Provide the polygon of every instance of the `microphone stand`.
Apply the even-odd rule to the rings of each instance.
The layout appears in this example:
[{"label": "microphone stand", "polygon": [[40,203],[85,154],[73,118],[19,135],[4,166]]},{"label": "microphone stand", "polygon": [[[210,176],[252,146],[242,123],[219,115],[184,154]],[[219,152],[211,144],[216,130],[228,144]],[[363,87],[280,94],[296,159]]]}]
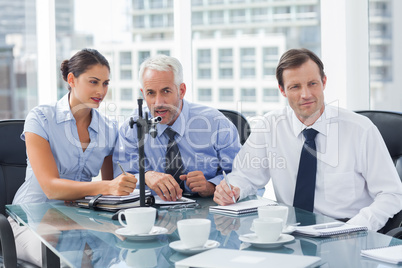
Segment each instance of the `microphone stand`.
[{"label": "microphone stand", "polygon": [[137,128],[138,147],[139,153],[139,159],[140,193],[140,206],[143,207],[145,206],[145,153],[144,149],[145,141],[145,134],[148,134],[151,129],[152,131],[152,137],[155,138],[156,134],[156,124],[163,120],[159,116],[153,119],[148,120],[148,114],[145,114],[145,118],[143,118],[143,110],[142,112],[143,99],[137,99],[138,107],[138,118],[135,122],[132,116],[129,122],[130,128],[133,128],[133,125],[136,124]]}]

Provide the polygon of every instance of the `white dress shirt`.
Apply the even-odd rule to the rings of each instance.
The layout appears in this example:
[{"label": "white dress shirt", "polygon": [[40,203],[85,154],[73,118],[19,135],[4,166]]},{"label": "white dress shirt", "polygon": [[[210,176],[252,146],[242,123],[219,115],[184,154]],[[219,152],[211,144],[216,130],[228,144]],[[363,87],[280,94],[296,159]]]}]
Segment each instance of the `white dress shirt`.
[{"label": "white dress shirt", "polygon": [[[384,226],[387,220],[402,209],[402,184],[382,137],[377,128],[368,118],[350,111],[328,105],[322,115],[311,127],[319,132],[316,137],[317,155],[317,170],[314,211],[335,218],[352,218],[348,223],[366,226],[372,230],[377,230]],[[271,112],[260,118],[247,141],[235,159],[232,172],[229,176],[230,183],[241,188],[240,197],[242,199],[251,194],[255,194],[257,189],[264,187],[272,177],[275,193],[278,201],[292,206],[301,150],[304,142],[304,138],[301,132],[307,127],[297,119],[291,107],[287,107],[281,110]]]}]

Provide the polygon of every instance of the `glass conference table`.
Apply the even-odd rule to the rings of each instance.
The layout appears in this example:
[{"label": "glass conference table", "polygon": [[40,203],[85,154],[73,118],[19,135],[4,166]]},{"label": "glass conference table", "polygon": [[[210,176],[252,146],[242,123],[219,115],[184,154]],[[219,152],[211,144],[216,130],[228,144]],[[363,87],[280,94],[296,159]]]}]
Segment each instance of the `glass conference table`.
[{"label": "glass conference table", "polygon": [[[258,214],[238,217],[209,213],[209,205],[216,205],[211,198],[195,198],[202,208],[192,209],[177,209],[173,210],[159,209],[155,225],[163,227],[168,230],[167,234],[159,235],[155,239],[146,241],[129,241],[115,233],[117,229],[122,228],[118,221],[110,219],[113,213],[91,210],[68,205],[61,201],[38,204],[10,205],[6,206],[7,211],[15,220],[31,229],[42,240],[42,255],[44,267],[59,267],[61,261],[63,265],[74,267],[141,267],[174,267],[176,262],[189,256],[175,251],[169,247],[169,243],[179,240],[176,222],[182,219],[195,218],[207,218],[211,220],[211,231],[209,239],[219,242],[221,248],[240,250],[262,251],[274,253],[316,256],[321,258],[320,267],[402,267],[372,260],[360,256],[361,249],[365,249],[402,244],[402,240],[374,232],[362,232],[328,238],[311,238],[296,236],[294,241],[273,249],[261,249],[240,241],[238,236],[251,233],[250,228],[253,220]],[[314,223],[322,223],[334,221],[330,218],[290,207],[289,211],[288,224],[298,222],[302,225],[308,225]],[[250,199],[260,198],[256,196]]]}]

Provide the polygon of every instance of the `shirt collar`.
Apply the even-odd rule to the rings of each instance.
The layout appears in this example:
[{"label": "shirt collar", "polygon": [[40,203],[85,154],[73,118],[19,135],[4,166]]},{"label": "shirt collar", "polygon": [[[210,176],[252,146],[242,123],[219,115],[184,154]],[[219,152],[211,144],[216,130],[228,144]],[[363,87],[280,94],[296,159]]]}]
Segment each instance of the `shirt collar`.
[{"label": "shirt collar", "polygon": [[96,110],[92,108],[91,111],[91,122],[89,126],[89,128],[90,128],[96,132],[97,134],[99,130],[99,119],[100,115]]},{"label": "shirt collar", "polygon": [[69,104],[69,94],[71,93],[68,93],[62,97],[56,104],[56,114],[57,124],[59,124],[66,121],[75,120],[75,119],[72,114]]},{"label": "shirt collar", "polygon": [[183,106],[181,111],[178,117],[171,127],[166,124],[158,124],[157,127],[158,132],[157,135],[158,137],[163,134],[163,133],[167,127],[169,127],[173,129],[179,136],[183,136],[185,131],[186,122],[188,121],[190,111],[189,106],[189,102],[183,99],[182,102]]},{"label": "shirt collar", "polygon": [[[71,93],[68,93],[62,97],[56,104],[56,112],[57,124],[68,121],[75,121],[75,119],[71,111],[69,103],[69,94]],[[88,126],[96,132],[100,131],[99,130],[99,113],[98,113],[92,109],[91,110],[91,117],[92,115],[90,126]]]},{"label": "shirt collar", "polygon": [[304,125],[297,117],[294,112],[292,108],[288,106],[287,108],[288,110],[287,112],[291,119],[292,129],[295,136],[297,137],[301,134],[304,129],[308,128],[312,128],[316,130],[320,133],[326,136],[327,136],[328,128],[328,124],[330,124],[331,120],[334,116],[332,109],[328,108],[331,107],[325,104],[325,108],[323,113],[321,115],[316,121],[313,125],[309,126]]}]

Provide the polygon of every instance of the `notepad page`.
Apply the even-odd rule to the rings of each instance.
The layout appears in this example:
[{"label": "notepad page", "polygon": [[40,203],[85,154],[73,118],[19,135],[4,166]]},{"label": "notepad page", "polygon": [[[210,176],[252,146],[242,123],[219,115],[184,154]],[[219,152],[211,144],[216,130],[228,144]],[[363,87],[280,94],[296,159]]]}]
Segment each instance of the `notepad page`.
[{"label": "notepad page", "polygon": [[262,206],[273,205],[278,205],[275,201],[264,198],[259,199],[251,200],[236,203],[225,206],[210,206],[210,208],[209,208],[211,212],[219,212],[233,214],[251,213],[257,211],[258,207]]},{"label": "notepad page", "polygon": [[395,245],[397,246],[392,246],[380,248],[361,250],[361,255],[367,257],[374,259],[391,263],[395,264],[402,263],[402,245]]},{"label": "notepad page", "polygon": [[[298,226],[296,227],[295,234],[297,234],[315,237],[325,237],[337,235],[350,233],[362,231],[367,231],[367,227],[348,224],[344,223],[336,222],[332,222],[330,223],[320,224],[305,226]],[[337,224],[338,223],[342,224],[339,226],[328,228],[317,228],[317,227],[325,225]]]}]

